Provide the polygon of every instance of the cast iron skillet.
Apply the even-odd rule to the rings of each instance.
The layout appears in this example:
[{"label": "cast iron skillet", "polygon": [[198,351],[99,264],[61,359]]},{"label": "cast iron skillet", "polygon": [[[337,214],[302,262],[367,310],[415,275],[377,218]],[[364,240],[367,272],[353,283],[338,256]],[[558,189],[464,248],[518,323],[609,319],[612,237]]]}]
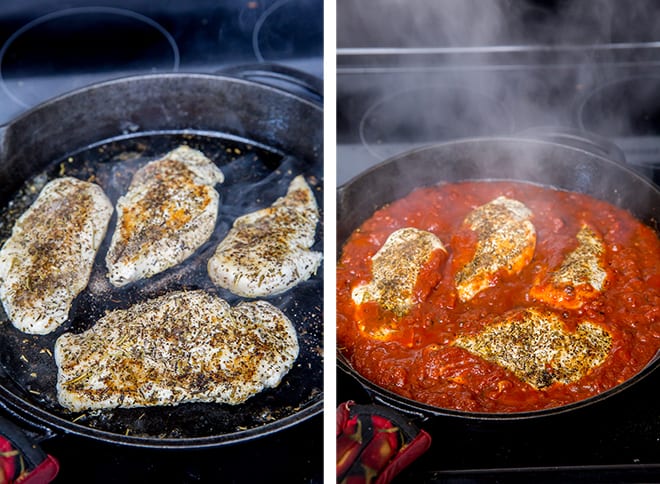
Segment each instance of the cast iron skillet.
[{"label": "cast iron skillet", "polygon": [[[322,210],[323,160],[322,108],[317,102],[235,74],[230,75],[178,74],[139,75],[94,85],[59,97],[30,110],[0,129],[0,206],[4,215],[0,228],[4,241],[11,228],[11,222],[35,197],[43,181],[63,174],[95,179],[114,202],[126,188],[134,169],[184,142],[199,149],[216,162],[225,173],[225,182],[216,187],[221,196],[218,220],[213,236],[188,262],[142,283],[117,289],[107,284],[103,260],[116,219],[113,215],[104,244],[99,250],[88,289],[76,299],[68,321],[55,332],[44,336],[27,335],[15,329],[0,308],[0,404],[16,418],[51,435],[70,433],[103,441],[141,447],[172,448],[194,448],[224,445],[256,438],[281,430],[322,412],[322,267],[314,277],[285,293],[267,299],[284,311],[296,326],[301,350],[298,360],[278,388],[262,392],[240,405],[198,404],[79,413],[70,413],[57,404],[55,389],[56,368],[52,356],[54,341],[65,331],[79,332],[89,327],[105,310],[123,306],[176,289],[202,289],[217,293],[233,305],[242,299],[213,286],[205,273],[206,262],[237,216],[271,204],[278,197],[284,195],[292,177],[304,173]],[[319,224],[314,250],[322,251],[323,224]],[[7,209],[12,198],[17,204]]]},{"label": "cast iron skillet", "polygon": [[[337,190],[337,258],[351,233],[379,208],[410,193],[414,188],[448,182],[475,180],[512,180],[529,182],[587,194],[625,209],[660,233],[660,189],[621,163],[596,153],[584,144],[574,147],[548,139],[516,138],[472,138],[425,147],[401,154],[383,162],[357,176]],[[440,415],[462,418],[492,420],[514,420],[553,415],[595,403],[624,390],[655,370],[660,365],[660,353],[638,374],[614,388],[588,399],[562,406],[543,410],[513,413],[484,413],[457,411],[424,404],[401,396],[372,383],[353,369],[347,358],[337,352],[338,367],[357,380],[377,401],[423,419]]]}]

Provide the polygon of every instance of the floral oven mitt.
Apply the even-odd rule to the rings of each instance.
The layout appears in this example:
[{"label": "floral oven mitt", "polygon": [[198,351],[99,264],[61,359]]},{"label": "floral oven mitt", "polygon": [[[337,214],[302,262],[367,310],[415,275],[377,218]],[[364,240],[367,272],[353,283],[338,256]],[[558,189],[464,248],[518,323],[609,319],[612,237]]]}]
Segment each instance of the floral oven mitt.
[{"label": "floral oven mitt", "polygon": [[59,470],[59,463],[55,458],[47,454],[37,445],[31,442],[25,433],[17,426],[0,416],[0,484],[46,484],[52,482]]},{"label": "floral oven mitt", "polygon": [[374,405],[356,405],[352,400],[341,404],[337,409],[336,441],[337,449],[337,482],[341,484],[386,484],[430,447],[431,439],[427,432],[418,429],[399,414],[385,407]]}]

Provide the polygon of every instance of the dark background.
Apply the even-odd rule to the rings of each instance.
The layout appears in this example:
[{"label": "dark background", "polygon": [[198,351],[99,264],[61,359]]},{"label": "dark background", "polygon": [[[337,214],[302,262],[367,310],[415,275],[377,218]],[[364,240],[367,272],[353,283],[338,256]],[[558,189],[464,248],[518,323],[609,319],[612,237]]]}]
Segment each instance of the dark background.
[{"label": "dark background", "polygon": [[26,108],[55,95],[98,81],[139,73],[180,71],[213,73],[229,67],[254,63],[279,63],[323,78],[323,2],[319,0],[225,0],[219,1],[203,0],[179,1],[112,0],[101,2],[76,0],[64,2],[53,0],[7,0],[0,7],[0,123],[4,123]]}]

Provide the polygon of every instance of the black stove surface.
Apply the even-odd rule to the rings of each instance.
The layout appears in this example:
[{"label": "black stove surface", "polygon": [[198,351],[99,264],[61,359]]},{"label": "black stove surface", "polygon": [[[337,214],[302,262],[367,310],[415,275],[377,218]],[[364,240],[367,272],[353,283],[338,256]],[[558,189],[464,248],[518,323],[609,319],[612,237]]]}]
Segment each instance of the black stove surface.
[{"label": "black stove surface", "polygon": [[[417,416],[411,416],[411,422],[428,432],[432,438],[431,448],[398,476],[394,482],[441,483],[522,482],[578,482],[582,483],[639,482],[660,482],[660,416],[657,406],[657,388],[660,383],[660,374],[655,372],[625,391],[593,405],[562,414],[518,421],[485,421],[436,416],[421,419]],[[337,403],[352,400],[361,405],[379,402],[350,376],[338,370],[337,379]]]},{"label": "black stove surface", "polygon": [[69,483],[80,482],[104,484],[129,483],[169,483],[173,484],[204,483],[242,483],[275,482],[323,483],[323,418],[319,415],[294,426],[271,435],[247,442],[234,444],[225,447],[194,450],[156,450],[115,446],[71,435],[59,436],[45,441],[41,446],[43,450],[56,457],[60,463],[60,470],[54,483]]},{"label": "black stove surface", "polygon": [[[177,72],[215,73],[244,65],[267,64],[284,65],[319,79],[323,78],[323,0],[229,0],[225,1],[195,0],[184,2],[154,2],[143,0],[108,0],[101,2],[77,0],[62,3],[56,0],[7,0],[0,6],[0,125],[8,122],[25,111],[57,95],[94,83],[136,74]],[[215,482],[323,482],[323,421],[319,414],[288,428],[246,442],[196,450],[156,450],[117,446],[76,436],[56,433],[42,442],[41,447],[60,461],[61,469],[55,483],[92,482],[96,483],[137,482],[182,483]],[[24,425],[37,438],[42,433]],[[7,418],[14,418],[0,411]]]},{"label": "black stove surface", "polygon": [[[623,161],[645,177],[660,183],[660,42],[660,31],[645,20],[644,12],[609,1],[589,2],[532,1],[508,2],[439,1],[436,8],[414,0],[404,10],[401,2],[388,2],[382,12],[367,12],[361,4],[338,2],[337,109],[337,182],[339,186],[397,153],[438,142],[482,136],[540,136],[574,144]],[[414,415],[411,420],[432,435],[431,449],[404,471],[394,482],[464,483],[510,482],[660,482],[660,411],[657,400],[660,372],[656,371],[625,391],[575,411],[537,419],[491,422],[439,416],[421,420]],[[365,404],[378,401],[349,375],[337,370],[337,403],[350,400]],[[572,16],[568,37],[560,38],[564,7],[583,8],[588,4],[601,9],[602,16]],[[496,6],[510,15],[488,26],[486,20]],[[658,8],[642,1],[649,20]],[[625,19],[636,19],[638,24],[624,32]],[[590,22],[603,28],[589,35]],[[392,20],[385,30],[381,14]]]},{"label": "black stove surface", "polygon": [[217,448],[186,449],[182,450],[139,448],[111,444],[75,435],[43,430],[20,420],[2,410],[0,416],[19,424],[30,441],[58,460],[60,469],[53,483],[96,483],[100,484],[131,483],[157,483],[176,484],[225,482],[230,483],[278,482],[323,483],[323,418],[318,415],[270,435]]},{"label": "black stove surface", "polygon": [[194,0],[187,2],[151,2],[144,0],[113,0],[102,2],[79,0],[63,3],[56,0],[9,1],[0,6],[0,124],[5,123],[26,109],[54,96],[96,82],[135,74],[169,72],[195,72],[214,73],[233,66],[256,63],[274,63],[286,65],[317,77],[323,78],[323,0],[274,0],[256,1],[230,0],[222,2],[207,0]]}]

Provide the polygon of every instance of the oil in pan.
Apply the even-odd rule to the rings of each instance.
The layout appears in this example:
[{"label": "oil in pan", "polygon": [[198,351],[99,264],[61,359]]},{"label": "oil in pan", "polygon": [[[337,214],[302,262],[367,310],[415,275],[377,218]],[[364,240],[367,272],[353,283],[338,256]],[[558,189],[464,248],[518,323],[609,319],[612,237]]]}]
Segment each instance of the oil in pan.
[{"label": "oil in pan", "polygon": [[[116,213],[108,225],[108,232],[98,252],[88,286],[75,300],[67,321],[53,333],[41,336],[25,334],[14,328],[0,307],[0,344],[5,349],[0,355],[0,363],[11,380],[24,392],[27,400],[55,416],[88,427],[117,434],[164,439],[197,438],[236,433],[270,424],[281,419],[295,419],[296,414],[320,403],[322,398],[322,267],[308,280],[282,294],[265,298],[285,313],[297,329],[301,354],[278,388],[264,391],[240,405],[189,403],[173,406],[107,410],[72,414],[57,403],[56,386],[57,370],[52,353],[55,340],[64,332],[78,333],[90,327],[108,310],[120,308],[175,290],[200,289],[216,293],[234,306],[241,298],[213,285],[206,272],[207,262],[238,216],[266,207],[285,194],[290,182],[295,176],[303,174],[314,192],[322,214],[322,166],[249,141],[208,132],[184,131],[142,133],[105,140],[55,160],[43,172],[33,175],[0,211],[0,245],[8,238],[15,221],[31,204],[48,181],[61,176],[71,176],[99,184],[113,203],[126,191],[135,171],[144,165],[183,144],[199,150],[219,166],[225,177],[224,182],[216,186],[220,199],[217,221],[212,237],[184,262],[148,279],[119,288],[112,286],[107,278],[104,260],[116,222]],[[313,250],[322,252],[323,221],[318,226]]]}]

